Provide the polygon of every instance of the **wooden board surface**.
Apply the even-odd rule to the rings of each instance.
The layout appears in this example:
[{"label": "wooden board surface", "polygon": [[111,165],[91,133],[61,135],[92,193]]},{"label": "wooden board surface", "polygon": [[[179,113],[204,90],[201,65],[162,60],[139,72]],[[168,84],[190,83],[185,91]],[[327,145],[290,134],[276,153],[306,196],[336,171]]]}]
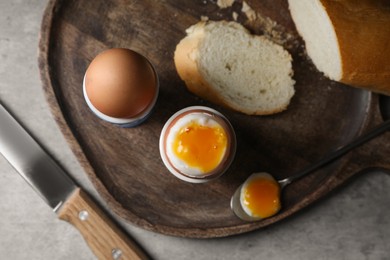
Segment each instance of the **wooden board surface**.
[{"label": "wooden board surface", "polygon": [[[237,2],[232,8],[220,9],[214,1],[204,0],[195,1],[151,0],[138,1],[124,0],[51,0],[48,5],[43,18],[39,51],[39,64],[43,86],[54,116],[78,159],[98,191],[114,212],[126,220],[143,228],[166,234],[187,237],[220,237],[251,231],[279,221],[295,213],[323,197],[361,171],[370,167],[390,168],[387,158],[389,152],[390,137],[388,133],[372,141],[329,166],[310,175],[288,186],[283,192],[283,210],[274,217],[254,223],[246,223],[234,216],[229,206],[230,198],[237,187],[253,172],[266,171],[278,178],[283,178],[291,175],[381,122],[377,95],[330,81],[317,71],[305,54],[303,42],[296,32],[289,14],[286,1],[279,0],[247,1],[258,14],[256,21],[250,21],[241,10],[241,3]],[[176,45],[185,35],[185,29],[205,16],[212,20],[232,20],[233,11],[238,14],[238,21],[256,34],[266,34],[273,40],[283,45],[292,55],[296,93],[287,111],[271,116],[249,116],[234,112],[205,101],[188,92],[176,72],[173,61],[173,53]],[[110,124],[96,118],[88,108],[82,96],[82,80],[89,63],[99,52],[111,47],[124,47],[134,49],[149,58],[156,68],[160,79],[161,89],[155,110],[147,122],[137,128],[125,129]],[[158,141],[161,130],[166,120],[178,110],[191,105],[205,105],[217,109],[229,118],[237,134],[238,145],[236,158],[227,173],[217,180],[206,184],[190,184],[176,179],[164,166],[159,154]]]}]

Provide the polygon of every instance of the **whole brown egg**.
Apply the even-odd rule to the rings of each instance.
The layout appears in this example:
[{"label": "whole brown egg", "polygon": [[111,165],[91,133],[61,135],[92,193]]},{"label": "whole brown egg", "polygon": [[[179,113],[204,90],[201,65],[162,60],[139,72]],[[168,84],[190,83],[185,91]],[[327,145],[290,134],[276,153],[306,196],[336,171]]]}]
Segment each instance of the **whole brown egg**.
[{"label": "whole brown egg", "polygon": [[157,94],[158,82],[154,69],[148,60],[140,54],[132,50],[123,48],[114,48],[102,52],[93,59],[88,68],[85,75],[85,91],[90,101],[95,108],[102,113],[110,117],[117,118],[130,118],[135,117],[147,109]]}]

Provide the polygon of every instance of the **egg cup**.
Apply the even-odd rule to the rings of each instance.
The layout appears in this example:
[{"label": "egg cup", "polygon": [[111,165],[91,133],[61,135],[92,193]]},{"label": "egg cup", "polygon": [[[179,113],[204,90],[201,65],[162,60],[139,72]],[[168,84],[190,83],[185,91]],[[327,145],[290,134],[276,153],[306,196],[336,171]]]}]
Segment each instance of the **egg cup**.
[{"label": "egg cup", "polygon": [[88,106],[95,115],[101,119],[105,121],[119,126],[125,128],[130,128],[135,127],[141,124],[148,119],[151,114],[156,103],[158,98],[159,88],[159,83],[158,78],[156,73],[157,86],[156,84],[156,92],[154,97],[152,101],[146,108],[146,109],[139,114],[134,117],[130,118],[117,118],[108,116],[99,111],[90,101],[86,92],[85,83],[85,77],[84,75],[83,86],[83,94],[86,102]]},{"label": "egg cup", "polygon": [[[160,154],[163,162],[171,174],[184,181],[192,183],[205,183],[220,177],[230,166],[234,158],[236,150],[236,138],[234,130],[227,118],[219,112],[211,108],[203,106],[193,106],[182,109],[169,118],[163,128],[160,136],[159,145]],[[177,158],[175,158],[170,150],[169,146],[171,143],[171,135],[175,135],[172,130],[179,121],[180,120],[190,116],[195,117],[198,115],[211,121],[223,129],[226,135],[226,147],[220,161],[216,167],[207,172],[194,174],[192,168],[188,166],[184,167],[178,167]]]}]

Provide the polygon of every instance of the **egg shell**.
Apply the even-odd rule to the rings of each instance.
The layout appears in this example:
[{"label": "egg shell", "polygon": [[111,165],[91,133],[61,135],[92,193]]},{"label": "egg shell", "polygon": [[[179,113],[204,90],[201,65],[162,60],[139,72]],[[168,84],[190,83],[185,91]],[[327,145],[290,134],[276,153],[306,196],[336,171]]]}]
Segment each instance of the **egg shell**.
[{"label": "egg shell", "polygon": [[133,118],[142,113],[153,103],[158,91],[158,80],[154,69],[150,62],[142,55],[130,49],[118,48],[114,48],[105,51],[96,56],[90,64],[85,75],[85,91],[87,96],[93,107],[103,114],[110,117],[117,118]]}]

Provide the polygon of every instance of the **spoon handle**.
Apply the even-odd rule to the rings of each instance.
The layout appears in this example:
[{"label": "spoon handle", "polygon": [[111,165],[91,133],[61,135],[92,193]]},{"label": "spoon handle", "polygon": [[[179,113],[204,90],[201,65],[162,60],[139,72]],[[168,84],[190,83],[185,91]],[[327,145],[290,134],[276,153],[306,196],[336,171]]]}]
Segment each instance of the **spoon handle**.
[{"label": "spoon handle", "polygon": [[369,141],[375,137],[385,132],[390,129],[390,120],[387,120],[372,130],[365,134],[360,136],[354,140],[350,143],[344,146],[339,148],[335,151],[329,154],[317,162],[311,165],[291,176],[282,180],[278,181],[283,187],[292,182],[328,164],[339,158],[347,153],[352,150]]}]

